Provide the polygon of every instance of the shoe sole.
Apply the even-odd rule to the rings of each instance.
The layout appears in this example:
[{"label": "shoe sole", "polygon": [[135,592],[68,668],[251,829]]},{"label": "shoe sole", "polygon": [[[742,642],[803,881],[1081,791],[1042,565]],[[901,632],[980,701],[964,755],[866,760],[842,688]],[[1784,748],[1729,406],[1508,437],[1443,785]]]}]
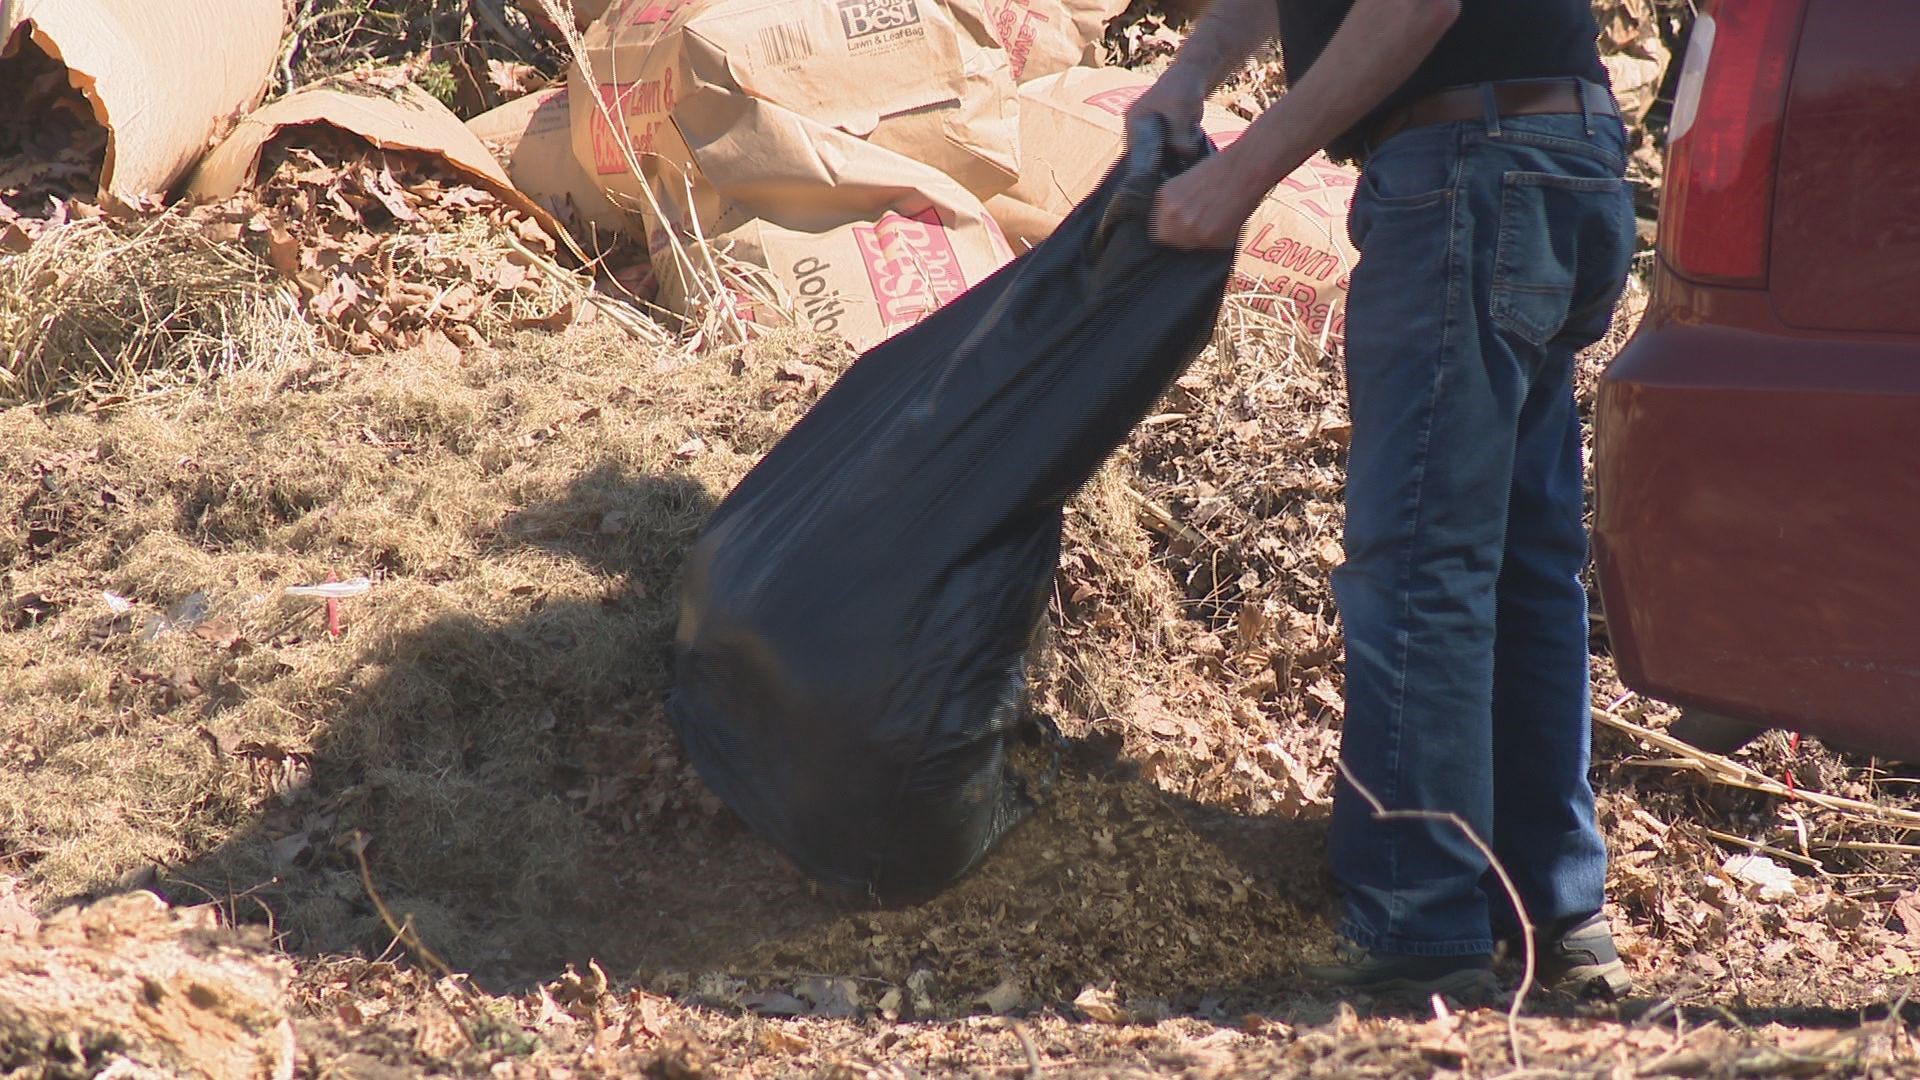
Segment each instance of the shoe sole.
[{"label": "shoe sole", "polygon": [[1585,998],[1602,995],[1609,999],[1617,1001],[1623,998],[1632,990],[1633,981],[1623,962],[1616,960],[1602,964],[1579,965],[1557,973],[1543,983],[1549,992],[1573,998]]},{"label": "shoe sole", "polygon": [[1484,1003],[1498,997],[1500,990],[1499,982],[1491,972],[1483,970],[1468,970],[1429,980],[1396,979],[1373,983],[1330,987],[1339,990],[1383,996],[1409,996],[1422,999],[1437,994],[1472,1004]]}]

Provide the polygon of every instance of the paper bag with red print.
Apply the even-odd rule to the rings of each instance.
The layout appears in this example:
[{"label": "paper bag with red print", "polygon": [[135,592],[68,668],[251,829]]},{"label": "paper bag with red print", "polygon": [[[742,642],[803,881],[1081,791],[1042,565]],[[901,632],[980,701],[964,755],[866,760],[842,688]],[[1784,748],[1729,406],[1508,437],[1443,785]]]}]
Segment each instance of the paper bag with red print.
[{"label": "paper bag with red print", "polygon": [[629,215],[609,199],[580,166],[571,149],[570,119],[565,87],[556,86],[525,96],[468,120],[466,125],[507,172],[515,187],[571,228],[584,232],[587,226],[612,234],[638,228],[638,214]]},{"label": "paper bag with red print", "polygon": [[988,37],[1006,51],[1014,80],[1023,83],[1075,67],[1100,67],[1099,43],[1109,22],[1127,9],[1127,0],[954,0],[954,12],[980,23]]},{"label": "paper bag with red print", "polygon": [[[1346,234],[1346,217],[1356,179],[1355,172],[1317,154],[1270,191],[1245,227],[1233,277],[1234,287],[1257,306],[1293,320],[1304,332],[1336,338],[1343,336],[1348,275],[1358,256]],[[1126,109],[1153,84],[1151,75],[1118,68],[1074,69],[1028,83],[1021,88],[1023,161],[1020,180],[988,205],[1017,247],[1039,242],[1049,224],[1090,194],[1122,149]],[[1226,148],[1250,125],[1243,119],[1210,103],[1201,123],[1218,147]]]},{"label": "paper bag with red print", "polygon": [[577,64],[569,83],[575,153],[600,185],[615,194],[643,198],[642,177],[661,195],[692,205],[702,226],[712,226],[721,193],[751,187],[784,202],[832,201],[838,184],[885,182],[847,172],[847,164],[779,118],[782,113],[934,167],[982,199],[1007,188],[1017,173],[1018,104],[1005,52],[965,27],[942,0],[618,0],[585,34],[584,68]]},{"label": "paper bag with red print", "polygon": [[[807,199],[783,198],[784,185],[795,181],[774,174],[718,192],[700,233],[729,259],[768,270],[796,323],[820,332],[836,334],[864,350],[919,321],[1002,266],[1013,255],[997,224],[975,197],[950,178],[929,167],[840,132],[822,128],[767,105],[761,115],[845,166],[846,180]],[[681,275],[703,273],[701,261],[685,254],[696,235],[685,203],[663,202],[664,222],[649,229],[649,247],[667,308],[687,314],[699,292]],[[735,305],[759,322],[777,322],[779,313],[762,301]]]}]

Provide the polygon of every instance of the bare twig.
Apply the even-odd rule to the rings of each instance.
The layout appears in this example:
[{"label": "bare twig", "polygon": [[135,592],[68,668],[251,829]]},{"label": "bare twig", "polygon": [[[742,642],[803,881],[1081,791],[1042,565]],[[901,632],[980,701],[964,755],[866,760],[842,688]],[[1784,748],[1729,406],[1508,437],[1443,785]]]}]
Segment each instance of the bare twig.
[{"label": "bare twig", "polygon": [[668,336],[660,324],[642,314],[631,304],[600,292],[590,283],[527,246],[509,232],[502,232],[502,236],[510,246],[548,279],[573,292],[578,302],[592,305],[611,318],[632,337],[656,345],[668,344]]},{"label": "bare twig", "polygon": [[1882,1025],[1884,1033],[1890,1037],[1897,1033],[1903,1032],[1906,1025],[1902,1014],[1911,998],[1914,987],[1911,977],[1904,986],[1900,995],[1892,1004]]},{"label": "bare twig", "polygon": [[290,92],[295,86],[294,60],[304,43],[305,35],[313,23],[312,10],[315,0],[302,0],[292,20],[291,30],[280,58],[279,68],[282,80],[281,91]]},{"label": "bare twig", "polygon": [[[349,845],[355,855],[365,891],[383,922],[401,943],[423,960],[442,978],[465,990],[470,997],[475,994],[474,989],[458,980],[449,965],[424,943],[413,929],[411,915],[403,922],[397,920],[373,884],[365,854],[367,836],[356,829],[350,838]],[[428,979],[428,986],[471,1048],[479,1042],[468,1029],[465,1021],[439,990],[439,979]]]},{"label": "bare twig", "polygon": [[1016,1021],[1012,1025],[1012,1030],[1020,1043],[1026,1060],[1028,1080],[1038,1080],[1042,1075],[1042,1064],[1035,1043],[1024,1025]]},{"label": "bare twig", "polygon": [[1920,845],[1866,841],[1834,841],[1816,846],[1828,849],[1890,853],[1912,855],[1920,855]]},{"label": "bare twig", "polygon": [[1370,806],[1373,818],[1380,821],[1426,821],[1447,824],[1458,830],[1485,857],[1512,904],[1521,927],[1525,959],[1523,976],[1507,1015],[1510,1052],[1516,1069],[1525,1069],[1519,1030],[1519,1018],[1526,999],[1534,986],[1537,960],[1534,927],[1515,882],[1492,849],[1462,817],[1452,812],[1424,810],[1388,810],[1380,800],[1354,776],[1344,760],[1335,760],[1341,775]]},{"label": "bare twig", "polygon": [[1216,546],[1207,536],[1178,519],[1169,509],[1140,492],[1129,483],[1125,488],[1126,493],[1136,505],[1138,519],[1143,526],[1195,550],[1202,550]]},{"label": "bare twig", "polygon": [[780,980],[804,979],[843,980],[865,983],[877,986],[893,987],[897,985],[894,981],[878,977],[847,974],[843,975],[832,975],[820,972],[793,970],[778,971],[760,970],[739,970],[729,969],[728,974],[743,979],[751,979],[758,978]]},{"label": "bare twig", "polygon": [[1750,851],[1782,859],[1806,866],[1825,876],[1830,875],[1824,865],[1814,859],[1760,842],[1711,829],[1705,829],[1706,834],[1711,838],[1721,842],[1746,848]]},{"label": "bare twig", "polygon": [[1822,793],[1789,788],[1758,771],[1720,755],[1700,750],[1672,736],[1596,709],[1591,712],[1596,722],[1624,733],[1674,756],[1676,760],[1657,764],[1666,767],[1695,771],[1715,782],[1828,809],[1865,823],[1896,828],[1920,830],[1920,812],[1898,808],[1880,806],[1866,801]]}]

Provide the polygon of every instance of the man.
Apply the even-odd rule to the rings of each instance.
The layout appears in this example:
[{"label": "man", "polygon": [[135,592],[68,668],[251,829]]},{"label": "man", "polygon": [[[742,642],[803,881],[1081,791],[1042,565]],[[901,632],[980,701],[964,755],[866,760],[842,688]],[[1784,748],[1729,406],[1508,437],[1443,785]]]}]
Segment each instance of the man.
[{"label": "man", "polygon": [[1318,149],[1362,165],[1348,228],[1361,257],[1351,276],[1345,348],[1352,430],[1348,465],[1346,559],[1332,581],[1346,636],[1346,701],[1340,782],[1329,836],[1330,862],[1345,895],[1339,961],[1306,974],[1349,991],[1487,994],[1497,989],[1491,962],[1497,940],[1517,950],[1519,921],[1481,851],[1457,825],[1431,818],[1383,820],[1374,809],[1455,814],[1495,850],[1535,928],[1542,984],[1565,991],[1623,993],[1631,984],[1601,912],[1606,858],[1587,775],[1590,735],[1581,440],[1572,387],[1574,354],[1605,333],[1633,251],[1632,208],[1623,180],[1624,131],[1597,55],[1589,0],[1214,0],[1169,69],[1132,112],[1167,116],[1177,131],[1193,131],[1205,97],[1267,41],[1278,38],[1290,90],[1229,147],[1163,186],[1153,218],[1155,240],[1179,249],[1228,249],[1265,192]]}]

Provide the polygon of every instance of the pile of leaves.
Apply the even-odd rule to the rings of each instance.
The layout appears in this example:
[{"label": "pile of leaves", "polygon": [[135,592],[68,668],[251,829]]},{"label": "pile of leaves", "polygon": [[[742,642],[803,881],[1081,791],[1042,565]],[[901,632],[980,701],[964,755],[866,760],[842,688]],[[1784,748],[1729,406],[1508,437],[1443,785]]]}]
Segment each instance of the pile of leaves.
[{"label": "pile of leaves", "polygon": [[[431,154],[377,148],[326,125],[296,126],[269,143],[252,183],[229,200],[212,205],[150,197],[131,207],[94,205],[109,136],[63,65],[22,37],[0,73],[0,208],[0,402],[95,405],[173,388],[256,361],[266,344],[332,347],[359,354],[429,342],[463,349],[525,327],[557,327],[615,306],[591,295],[592,277],[556,263],[556,240],[512,204]],[[385,91],[428,78],[445,14],[426,4],[298,5],[287,58],[321,56],[338,43],[340,65],[356,70],[333,81]],[[475,54],[482,105],[537,85],[542,77],[523,62]],[[645,339],[666,334],[624,305],[615,316]],[[610,252],[627,271],[621,287],[642,288],[646,273],[625,252]],[[496,3],[453,15],[455,23],[502,8]],[[302,35],[341,23],[339,40]],[[501,36],[483,37],[454,48],[457,57]],[[417,47],[394,65],[363,65]],[[304,336],[286,327],[289,317],[307,324]]]},{"label": "pile of leaves", "polygon": [[436,337],[467,348],[519,328],[562,326],[574,316],[578,288],[553,265],[554,241],[537,222],[423,154],[375,149],[356,137],[321,128],[278,140],[265,152],[258,184],[222,206],[206,210],[239,236],[248,236],[278,274],[295,287],[306,312],[331,345],[357,354],[411,347]]},{"label": "pile of leaves", "polygon": [[[1083,579],[1062,590],[1062,633],[1085,633],[1082,665],[1056,684],[1062,711],[1119,718],[1139,741],[1127,748],[1145,759],[1160,783],[1187,797],[1252,813],[1319,814],[1327,807],[1342,699],[1337,667],[1341,649],[1327,572],[1341,561],[1345,378],[1338,359],[1287,333],[1250,301],[1235,298],[1224,315],[1216,346],[1182,376],[1158,413],[1140,426],[1127,452],[1124,521],[1107,524],[1106,535],[1138,536],[1146,550],[1123,591],[1111,587],[1112,559],[1072,529],[1063,572]],[[1096,657],[1126,658],[1105,672]]]},{"label": "pile of leaves", "polygon": [[470,348],[525,328],[557,328],[594,315],[589,279],[556,263],[555,240],[535,220],[429,154],[379,149],[330,127],[296,128],[267,145],[258,182],[225,201],[107,214],[78,197],[55,202],[48,218],[6,226],[16,250],[0,260],[0,381],[0,401],[100,404],[203,379],[252,363],[326,347],[362,355],[428,343],[446,349]]},{"label": "pile of leaves", "polygon": [[0,64],[0,100],[9,103],[0,114],[0,253],[18,250],[25,240],[66,219],[65,206],[72,200],[90,202],[97,194],[107,146],[107,134],[82,93],[70,85],[65,66],[48,56],[29,39],[21,39],[18,54]]}]

